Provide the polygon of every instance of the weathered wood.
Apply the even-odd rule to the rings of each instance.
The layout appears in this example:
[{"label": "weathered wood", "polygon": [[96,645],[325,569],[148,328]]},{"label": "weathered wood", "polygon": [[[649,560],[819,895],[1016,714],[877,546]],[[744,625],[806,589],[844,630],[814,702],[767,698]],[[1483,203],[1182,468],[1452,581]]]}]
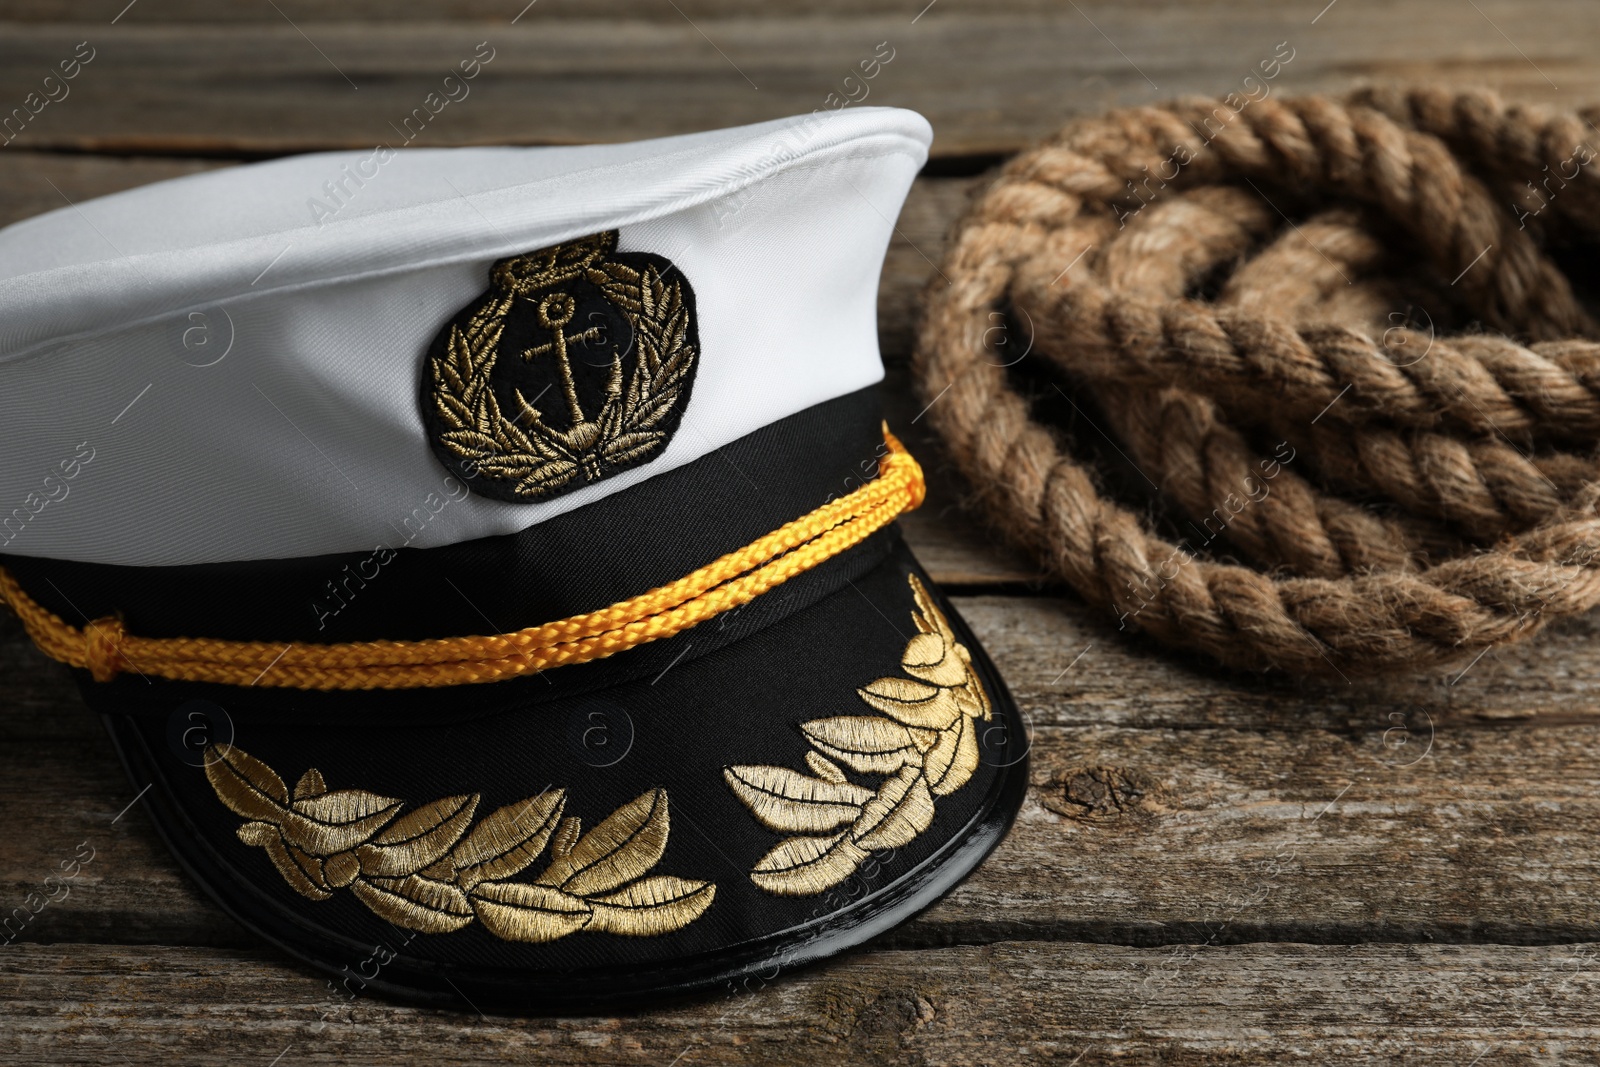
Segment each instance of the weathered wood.
[{"label": "weathered wood", "polygon": [[1600,1039],[1594,1008],[1600,985],[1594,944],[1532,948],[1361,945],[1345,947],[1278,945],[1152,949],[1048,943],[1002,943],[918,951],[870,951],[727,994],[623,1017],[519,1018],[417,1010],[338,995],[316,977],[236,952],[106,946],[29,946],[0,950],[0,1012],[7,1016],[3,1063],[71,1065],[129,1061],[206,1064],[363,1062],[707,1065],[800,1063],[1091,1064],[1122,1062],[1192,1065],[1288,1062],[1451,1064],[1596,1063]]},{"label": "weathered wood", "polygon": [[[680,22],[685,19],[829,16],[943,17],[953,11],[971,13],[974,5],[956,0],[837,0],[794,0],[776,8],[759,0],[625,0],[483,0],[412,0],[401,6],[382,0],[345,0],[337,5],[313,0],[276,0],[270,5],[248,0],[139,0],[131,6],[128,0],[7,0],[3,13],[6,20],[20,22],[53,22],[104,25],[121,13],[120,23],[281,23],[290,18],[297,24],[366,21],[432,22],[461,21],[504,24],[517,16],[520,23],[567,19]],[[1059,0],[985,0],[983,10],[991,12],[1058,13],[1065,5]],[[1191,0],[1190,7],[1208,6],[1218,15],[1237,8],[1226,0]],[[1151,13],[1172,6],[1171,2],[1145,0],[1139,6]],[[1096,16],[1107,6],[1105,0],[1093,0],[1080,6]]]},{"label": "weathered wood", "polygon": [[82,201],[150,183],[179,177],[230,164],[192,159],[149,159],[48,154],[8,149],[0,150],[0,227],[52,210],[68,208]]},{"label": "weathered wood", "polygon": [[1213,727],[1243,730],[1326,731],[1335,733],[1381,731],[1402,721],[1448,729],[1525,725],[1550,728],[1600,723],[1600,619],[1591,616],[1559,622],[1530,642],[1493,648],[1467,667],[1417,675],[1321,682],[1228,671],[1199,658],[1174,653],[1071,600],[978,597],[960,599],[961,609],[1002,664],[1009,687],[1037,721],[1053,725],[1191,729]]},{"label": "weathered wood", "polygon": [[[982,177],[919,179],[899,223],[880,286],[880,340],[889,368],[889,417],[930,471],[930,500],[903,523],[915,551],[957,599],[1023,705],[1034,731],[1033,785],[1012,837],[951,896],[865,952],[746,993],[620,1018],[519,1021],[407,1010],[363,998],[351,1004],[254,941],[188,884],[157,840],[103,735],[62,673],[0,620],[0,804],[11,830],[0,850],[0,914],[15,906],[84,841],[96,859],[0,956],[0,1062],[534,1061],[552,1063],[1144,1061],[1599,1062],[1594,945],[1600,942],[1600,620],[1567,621],[1533,643],[1492,651],[1464,672],[1344,686],[1235,675],[1166,652],[1037,581],[1037,570],[959,510],[962,488],[929,438],[906,374],[917,291],[934,279],[947,227]],[[1227,93],[1283,40],[1296,52],[1272,91],[1314,91],[1391,78],[1500,87],[1521,98],[1572,104],[1600,99],[1600,72],[1587,57],[1600,10],[1571,0],[1268,3],[1103,3],[800,0],[771,11],[730,0],[541,0],[510,27],[524,0],[440,0],[436,5],[176,0],[19,0],[0,13],[1,117],[79,40],[93,40],[97,58],[0,158],[0,224],[132,185],[228,164],[224,158],[375,144],[481,39],[498,50],[468,99],[445,110],[416,143],[620,141],[812,110],[880,40],[896,47],[867,101],[917,107],[936,123],[936,173],[968,173],[1083,112],[1190,92]],[[166,153],[170,158],[113,159],[115,151]]]},{"label": "weathered wood", "polygon": [[292,22],[261,7],[261,20],[243,34],[226,24],[143,23],[142,5],[113,26],[14,22],[0,30],[0,113],[9,113],[83,39],[97,50],[62,102],[47,106],[16,139],[15,147],[168,152],[272,152],[396,143],[403,120],[479,42],[489,41],[495,56],[465,98],[428,121],[416,144],[568,143],[656,136],[778,117],[830,106],[829,93],[862,95],[862,86],[843,82],[884,41],[895,50],[860,102],[915,107],[934,121],[939,156],[1007,152],[1052,131],[1073,114],[1189,93],[1220,95],[1233,91],[1286,41],[1294,59],[1269,86],[1275,91],[1333,90],[1372,78],[1495,86],[1529,98],[1572,104],[1600,98],[1600,72],[1588,52],[1600,24],[1600,9],[1576,0],[1485,0],[1466,13],[1454,0],[1416,0],[1405,5],[1346,0],[1315,21],[1308,7],[1251,0],[1224,6],[1088,3],[1035,11],[979,11],[947,1],[913,22],[919,3],[859,18],[812,15],[670,17],[665,4],[656,21],[561,18],[509,22],[521,5],[509,2],[498,22]]},{"label": "weathered wood", "polygon": [[[351,0],[335,5],[315,0],[274,0],[273,6],[246,0],[143,0],[130,7],[129,0],[10,0],[3,10],[7,21],[105,25],[122,12],[120,23],[255,23],[292,21],[297,24],[361,21],[435,22],[462,21],[503,24],[520,15],[519,23],[577,19],[636,20],[663,22],[739,17],[872,15],[911,18],[930,6],[927,0],[797,0],[776,10],[755,0],[675,0],[671,5],[657,0],[524,0],[431,0],[395,5],[384,0]],[[1062,6],[1058,0],[987,0],[986,10],[1014,12],[1050,12]],[[939,3],[955,8],[953,0],[936,0],[927,18],[939,11]]]}]

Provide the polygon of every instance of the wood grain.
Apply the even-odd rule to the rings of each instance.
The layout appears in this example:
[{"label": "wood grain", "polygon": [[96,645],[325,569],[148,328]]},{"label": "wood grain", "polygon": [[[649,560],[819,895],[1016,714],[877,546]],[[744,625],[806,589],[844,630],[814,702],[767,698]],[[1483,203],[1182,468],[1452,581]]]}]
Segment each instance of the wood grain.
[{"label": "wood grain", "polygon": [[[779,7],[756,0],[591,0],[410,0],[401,6],[382,0],[343,0],[335,5],[315,0],[276,0],[270,5],[248,0],[109,0],[7,0],[3,12],[6,21],[105,25],[121,14],[118,24],[183,23],[318,23],[369,21],[506,23],[515,18],[521,23],[555,20],[633,20],[663,22],[724,18],[765,18],[821,15],[942,18],[953,12],[1026,13],[1059,13],[1072,8],[1059,0],[986,0],[981,6],[961,0],[839,0],[788,0]],[[1148,17],[1161,18],[1173,7],[1171,0],[1134,0],[1118,6],[1140,9]],[[1207,9],[1217,17],[1238,9],[1230,0],[1188,0],[1187,7]],[[1090,0],[1079,5],[1096,17],[1111,6],[1103,0]]]},{"label": "wood grain", "polygon": [[65,148],[100,152],[261,153],[398,143],[403,120],[479,42],[488,41],[496,54],[465,99],[444,109],[422,130],[416,144],[555,143],[628,140],[756,121],[828,107],[829,93],[862,91],[842,83],[884,41],[895,53],[858,102],[913,107],[929,117],[937,132],[935,154],[948,157],[1014,151],[1077,114],[1191,93],[1226,94],[1286,42],[1295,55],[1271,89],[1298,92],[1340,89],[1364,80],[1402,79],[1496,87],[1532,99],[1570,104],[1600,99],[1600,72],[1590,56],[1600,10],[1580,0],[1482,0],[1474,13],[1453,0],[1343,0],[1314,23],[1312,6],[1252,0],[1229,4],[1124,5],[1107,3],[986,10],[947,1],[913,22],[916,3],[841,19],[803,8],[771,13],[728,7],[672,18],[663,4],[652,19],[544,18],[510,22],[520,4],[508,3],[497,21],[294,22],[264,6],[246,34],[230,24],[147,22],[143,3],[114,26],[18,21],[0,27],[0,113],[9,113],[78,42],[88,39],[97,52],[62,101],[41,111],[14,142],[16,148]]},{"label": "wood grain", "polygon": [[34,153],[14,150],[0,150],[0,227],[46,212],[70,209],[76,203],[143,185],[184,176],[232,164],[193,159],[158,159]]},{"label": "wood grain", "polygon": [[753,121],[817,108],[879,40],[896,47],[867,101],[919,108],[938,130],[933,175],[918,180],[895,232],[880,287],[880,341],[889,369],[889,416],[930,472],[929,501],[903,522],[907,538],[994,656],[1032,725],[1032,785],[1015,831],[986,864],[945,900],[861,953],[739,993],[620,1018],[507,1020],[337,999],[321,980],[259,945],[190,886],[164,851],[102,734],[64,674],[0,619],[0,806],[10,831],[0,849],[0,914],[9,913],[81,841],[97,850],[80,880],[0,951],[0,1063],[421,1061],[430,1063],[1163,1062],[1600,1063],[1595,954],[1600,925],[1600,620],[1570,620],[1528,644],[1492,650],[1465,671],[1399,680],[1320,684],[1228,673],[1160,649],[1039,580],[1038,570],[961,509],[964,490],[930,438],[906,376],[917,292],[937,280],[945,233],[990,164],[1077,114],[1189,92],[1227,93],[1282,40],[1296,52],[1273,91],[1319,91],[1390,78],[1497,87],[1520,98],[1569,105],[1600,100],[1600,71],[1590,59],[1600,8],[1576,0],[1160,2],[800,0],[773,8],[723,0],[443,0],[427,3],[206,0],[14,0],[0,15],[0,117],[81,39],[95,43],[96,61],[0,155],[0,225],[134,185],[284,152],[376,144],[482,39],[498,50],[469,98],[439,114],[417,144],[613,141]]},{"label": "wood grain", "polygon": [[1595,1063],[1600,1031],[1592,1008],[1600,986],[1593,944],[1534,948],[1363,945],[1344,947],[1281,945],[1163,949],[1007,942],[919,951],[876,950],[703,1001],[631,1016],[524,1019],[415,1010],[363,999],[346,1001],[313,976],[230,951],[100,945],[13,947],[6,951],[0,1005],[8,1026],[4,1062],[72,1065],[130,1061],[206,1064],[364,1062],[706,1065],[767,1063],[1058,1064],[1152,1063],[1187,1065],[1300,1062],[1443,1064]]}]

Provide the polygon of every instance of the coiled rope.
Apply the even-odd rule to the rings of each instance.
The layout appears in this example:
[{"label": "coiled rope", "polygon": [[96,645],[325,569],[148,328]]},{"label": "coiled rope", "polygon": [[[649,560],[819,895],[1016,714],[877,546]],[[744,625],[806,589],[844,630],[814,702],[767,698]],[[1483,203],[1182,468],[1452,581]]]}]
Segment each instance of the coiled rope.
[{"label": "coiled rope", "polygon": [[[1600,239],[1600,137],[1590,115],[1505,105],[1490,93],[1368,91],[1346,98],[1263,99],[1238,109],[1194,99],[1083,120],[1010,162],[964,217],[926,299],[915,368],[928,415],[992,521],[1093,605],[1173,646],[1207,654],[1231,666],[1311,675],[1419,669],[1465,660],[1600,601],[1600,462],[1600,332],[1550,250]],[[1023,372],[1044,365],[1086,400],[1072,433],[1089,444],[1103,432],[1159,492],[1168,515],[1158,527],[1140,506],[1107,495],[1108,475],[1034,415],[1035,397],[1055,395]]]}]

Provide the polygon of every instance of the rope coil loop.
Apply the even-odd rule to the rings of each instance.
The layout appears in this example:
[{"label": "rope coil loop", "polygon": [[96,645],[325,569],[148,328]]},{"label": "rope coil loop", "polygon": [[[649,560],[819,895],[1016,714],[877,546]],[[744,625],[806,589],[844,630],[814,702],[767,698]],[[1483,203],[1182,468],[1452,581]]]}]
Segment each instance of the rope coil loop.
[{"label": "rope coil loop", "polygon": [[[1093,605],[1173,646],[1204,653],[1230,666],[1314,675],[1425,669],[1466,659],[1600,602],[1600,460],[1600,331],[1550,249],[1600,240],[1600,142],[1588,115],[1506,105],[1491,94],[1417,90],[1248,102],[1238,110],[1196,98],[1079,121],[1009,163],[958,224],[939,276],[929,285],[915,368],[929,417],[990,518]],[[1035,414],[997,346],[996,317],[1031,331],[1032,351],[1091,403],[1084,433],[1104,433],[1161,494],[1170,519],[1158,532],[1139,509],[1107,496],[1098,467],[1069,453]]]}]

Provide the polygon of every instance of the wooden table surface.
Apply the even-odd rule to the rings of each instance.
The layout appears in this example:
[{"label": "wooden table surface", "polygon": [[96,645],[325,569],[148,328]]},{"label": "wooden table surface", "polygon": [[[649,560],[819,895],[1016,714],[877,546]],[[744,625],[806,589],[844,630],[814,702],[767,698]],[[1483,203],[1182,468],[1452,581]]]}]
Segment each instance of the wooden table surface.
[{"label": "wooden table surface", "polygon": [[868,102],[916,107],[937,130],[933,160],[914,188],[886,266],[879,309],[894,412],[931,471],[933,497],[906,524],[908,538],[992,652],[1032,724],[1032,787],[1012,835],[968,881],[922,916],[850,956],[747,991],[620,1018],[510,1019],[335,999],[322,979],[258,944],[191,888],[162,848],[102,733],[59,668],[35,653],[12,621],[0,622],[0,913],[17,906],[85,842],[94,861],[0,953],[0,1061],[22,1063],[323,1063],[363,1061],[697,1064],[807,1062],[1385,1062],[1474,1064],[1600,1062],[1600,623],[1583,619],[1446,675],[1323,686],[1228,674],[1165,654],[1047,583],[961,509],[962,488],[916,426],[906,371],[916,293],[934,271],[948,226],[985,170],[1075,114],[1195,92],[1226,94],[1285,41],[1294,54],[1272,91],[1302,93],[1391,80],[1494,87],[1518,99],[1573,105],[1600,101],[1600,6],[1577,0],[1137,0],[794,0],[772,5],[713,0],[444,0],[400,5],[370,0],[8,0],[0,5],[0,115],[86,40],[95,57],[0,155],[0,224],[141,183],[278,154],[397,141],[396,126],[483,40],[495,54],[468,96],[434,116],[415,144],[565,143],[662,135],[806,112],[861,89],[844,79],[886,41],[894,57],[868,85]]}]

